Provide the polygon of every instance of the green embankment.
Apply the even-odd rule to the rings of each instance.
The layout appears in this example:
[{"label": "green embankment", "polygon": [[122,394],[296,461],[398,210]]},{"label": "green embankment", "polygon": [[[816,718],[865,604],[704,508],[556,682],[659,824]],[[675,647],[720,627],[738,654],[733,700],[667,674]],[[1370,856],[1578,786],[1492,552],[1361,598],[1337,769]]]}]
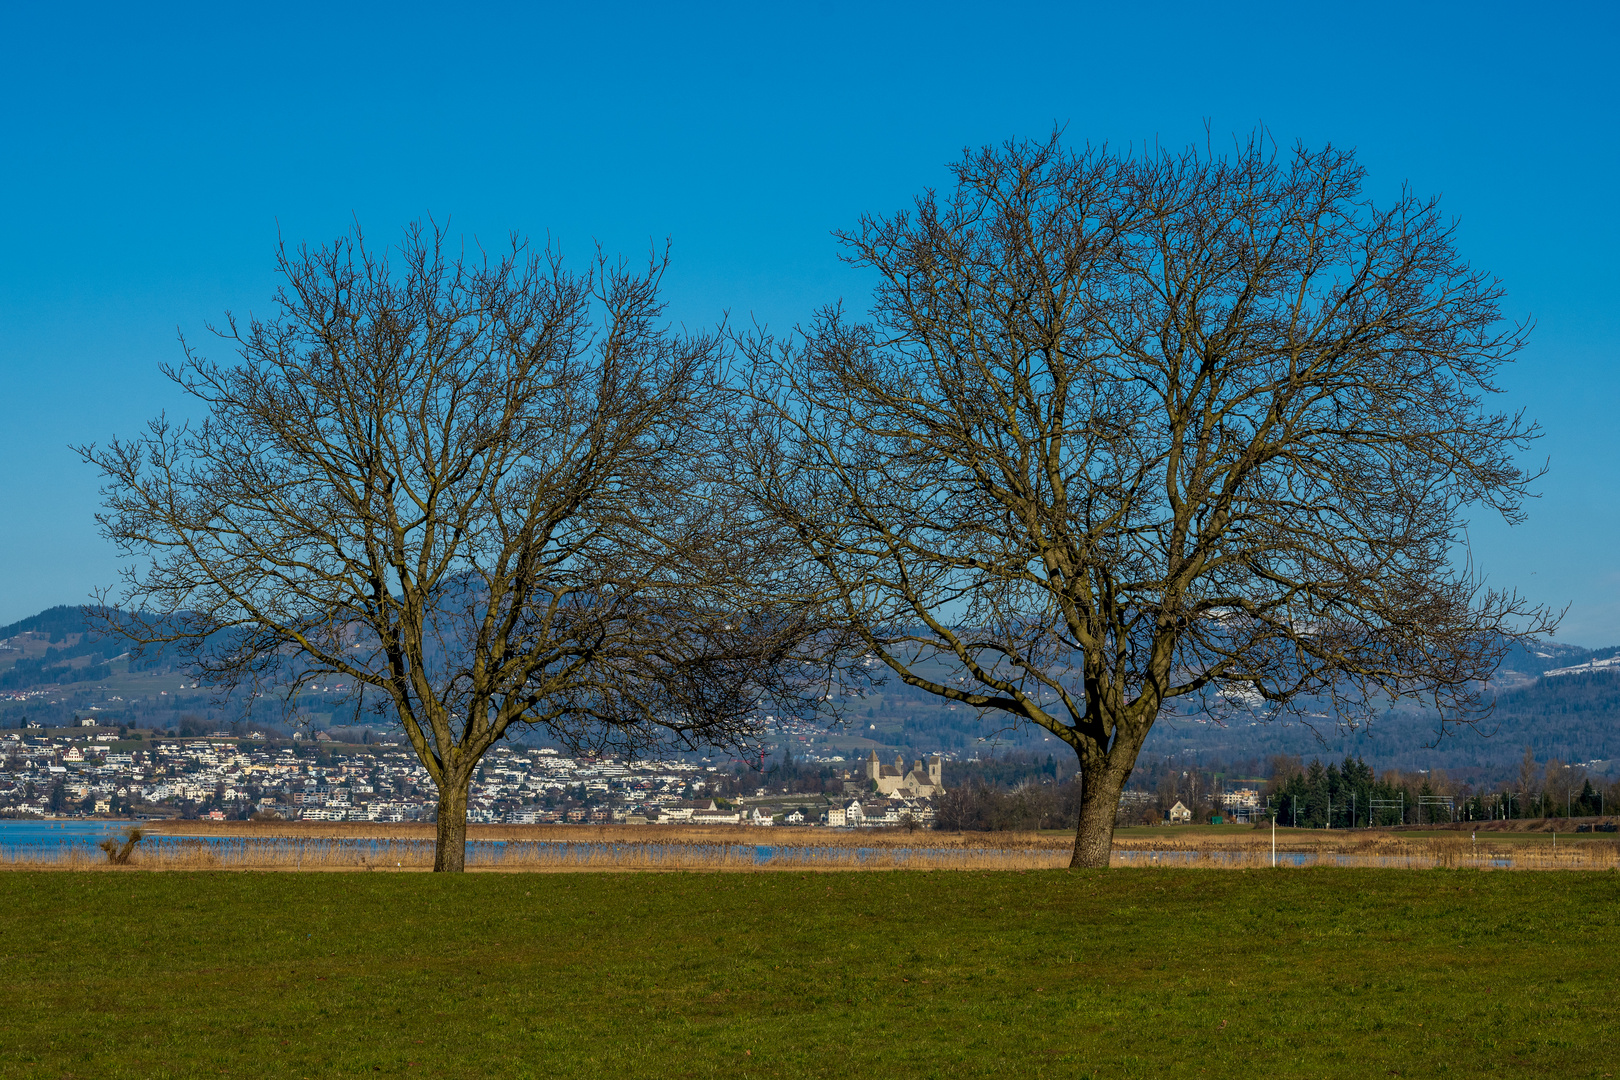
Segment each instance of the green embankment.
[{"label": "green embankment", "polygon": [[1620,874],[1325,871],[1115,871],[1100,872],[562,875],[0,873],[0,1077],[403,1076],[428,1077],[1165,1077],[1604,1076],[1620,1070]]}]

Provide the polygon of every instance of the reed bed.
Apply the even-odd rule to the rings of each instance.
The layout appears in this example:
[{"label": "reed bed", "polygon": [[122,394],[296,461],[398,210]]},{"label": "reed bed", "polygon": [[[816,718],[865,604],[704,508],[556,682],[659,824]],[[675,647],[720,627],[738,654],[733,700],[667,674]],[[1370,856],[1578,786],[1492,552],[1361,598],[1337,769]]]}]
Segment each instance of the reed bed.
[{"label": "reed bed", "polygon": [[[1278,866],[1329,866],[1426,869],[1437,868],[1610,870],[1620,868],[1620,841],[1583,837],[1510,838],[1480,830],[1476,835],[1459,831],[1436,837],[1409,836],[1397,831],[1361,830],[1288,830],[1277,833],[1274,858]],[[1270,867],[1273,863],[1273,838],[1268,829],[1239,833],[1167,832],[1146,837],[1139,834],[1116,838],[1111,864],[1121,866],[1170,866],[1224,868]]]},{"label": "reed bed", "polygon": [[1596,871],[1620,869],[1620,844],[1611,841],[1574,844],[1568,846],[1489,844],[1448,838],[1410,840],[1360,846],[1358,850],[1336,850],[1326,847],[1302,850],[1279,847],[1274,855],[1269,847],[1162,849],[1147,848],[1123,849],[1114,848],[1110,865],[1155,868],[1248,869],[1270,867],[1331,867],[1385,869],[1573,870]]},{"label": "reed bed", "polygon": [[[1620,865],[1620,841],[1585,835],[1507,837],[1482,830],[1475,834],[1459,831],[1440,836],[1414,836],[1396,831],[1360,830],[1289,830],[1278,832],[1274,844],[1280,864],[1286,854],[1289,865],[1345,865],[1443,867],[1507,863],[1516,868],[1574,868],[1607,869]],[[1268,829],[1239,833],[1166,833],[1150,836],[1132,835],[1115,838],[1115,856],[1120,865],[1142,865],[1173,852],[1215,865],[1269,866],[1274,842]]]},{"label": "reed bed", "polygon": [[[767,828],[732,825],[596,825],[574,824],[519,825],[468,825],[468,842],[533,842],[619,844],[706,843],[803,847],[934,848],[1071,851],[1073,836],[1023,832],[957,833],[897,828],[849,830],[775,826]],[[433,841],[436,829],[431,823],[333,822],[233,822],[173,821],[148,823],[141,826],[148,835],[218,838],[324,838],[350,840],[411,839]]]},{"label": "reed bed", "polygon": [[[590,871],[725,871],[950,869],[1041,869],[1067,865],[1067,852],[1038,847],[977,846],[870,845],[860,844],[765,845],[753,842],[720,842],[687,839],[657,841],[469,841],[466,867],[471,871],[500,872]],[[157,836],[143,840],[126,865],[151,870],[421,871],[432,868],[435,842],[428,838],[232,837]],[[0,852],[0,864],[15,868],[116,869],[102,853],[84,847],[18,846]]]},{"label": "reed bed", "polygon": [[[645,830],[567,829],[534,836],[469,840],[467,869],[481,872],[879,870],[1027,870],[1066,867],[1072,845],[1068,838],[1025,834],[856,833],[806,830],[750,831],[743,837],[735,830],[655,830],[653,839],[637,835]],[[1120,867],[1226,869],[1321,866],[1413,869],[1620,870],[1620,842],[1590,839],[1564,844],[1514,842],[1464,836],[1404,837],[1399,834],[1339,832],[1280,835],[1274,856],[1268,834],[1189,834],[1183,832],[1117,840],[1110,863]],[[151,870],[223,870],[400,872],[430,870],[436,848],[431,834],[359,835],[352,825],[345,835],[254,835],[223,829],[200,835],[148,834],[129,856],[126,867]],[[0,866],[14,868],[117,869],[103,853],[87,846],[17,845],[0,851]]]}]

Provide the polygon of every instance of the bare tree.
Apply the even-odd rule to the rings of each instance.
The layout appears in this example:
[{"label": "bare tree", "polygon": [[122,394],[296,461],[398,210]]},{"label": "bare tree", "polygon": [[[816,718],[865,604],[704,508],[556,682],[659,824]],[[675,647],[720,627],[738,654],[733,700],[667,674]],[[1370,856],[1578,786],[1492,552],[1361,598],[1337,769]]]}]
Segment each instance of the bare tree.
[{"label": "bare tree", "polygon": [[184,362],[167,372],[207,414],[196,424],[156,419],[143,437],[79,451],[105,474],[103,532],[134,558],[121,590],[103,595],[102,617],[139,642],[171,646],[212,686],[295,703],[304,685],[343,680],[357,714],[374,708],[400,724],[438,790],[436,870],[464,869],[468,789],[481,757],[516,724],[540,729],[576,748],[636,750],[660,742],[735,745],[756,735],[762,697],[791,693],[801,665],[786,662],[806,625],[790,612],[752,602],[769,555],[717,490],[698,481],[700,461],[713,454],[721,337],[677,334],[661,325],[661,259],[639,273],[601,259],[581,275],[515,237],[502,256],[449,254],[442,228],[410,227],[398,247],[380,255],[355,234],[321,250],[281,248],[274,316],[227,321],[217,332],[239,355],[231,364],[213,363],[187,345]]},{"label": "bare tree", "polygon": [[1542,779],[1543,816],[1558,816],[1555,811],[1561,808],[1567,811],[1574,792],[1581,781],[1576,775],[1575,770],[1558,758],[1552,758],[1547,762]]},{"label": "bare tree", "polygon": [[1521,812],[1524,812],[1523,801],[1528,798],[1535,787],[1538,776],[1537,766],[1532,748],[1527,745],[1517,773],[1519,801]]},{"label": "bare tree", "polygon": [[744,343],[753,363],[731,479],[797,543],[817,572],[804,580],[860,633],[865,648],[908,685],[1051,731],[1075,749],[1084,787],[1072,865],[1107,866],[1117,801],[1150,729],[1163,711],[1193,707],[1215,714],[1327,714],[1354,726],[1402,699],[1423,702],[1442,726],[1475,721],[1489,708],[1481,689],[1510,640],[1552,627],[1552,617],[1456,565],[1466,506],[1518,520],[1532,475],[1515,462],[1537,428],[1487,406],[1499,368],[1524,345],[1526,328],[1501,325],[1499,284],[1461,260],[1436,202],[1404,194],[1382,209],[1367,199],[1353,154],[1331,148],[1280,153],[1259,136],[1230,152],[1067,153],[1057,139],[968,152],[954,168],[955,189],[841,235],[848,261],[875,276],[875,305],[866,323],[830,307],[787,339],[760,333]]}]

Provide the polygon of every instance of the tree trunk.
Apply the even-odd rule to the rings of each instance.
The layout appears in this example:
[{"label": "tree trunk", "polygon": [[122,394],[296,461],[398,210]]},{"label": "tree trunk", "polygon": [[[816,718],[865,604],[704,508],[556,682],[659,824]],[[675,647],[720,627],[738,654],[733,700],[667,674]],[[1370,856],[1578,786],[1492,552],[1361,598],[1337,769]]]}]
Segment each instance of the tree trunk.
[{"label": "tree trunk", "polygon": [[1123,782],[1114,769],[1105,766],[1092,770],[1082,770],[1081,798],[1075,843],[1070,868],[1108,868],[1117,811]]},{"label": "tree trunk", "polygon": [[445,786],[440,791],[437,806],[437,830],[434,872],[463,872],[465,868],[467,821],[467,798],[471,775],[464,778],[446,778]]}]

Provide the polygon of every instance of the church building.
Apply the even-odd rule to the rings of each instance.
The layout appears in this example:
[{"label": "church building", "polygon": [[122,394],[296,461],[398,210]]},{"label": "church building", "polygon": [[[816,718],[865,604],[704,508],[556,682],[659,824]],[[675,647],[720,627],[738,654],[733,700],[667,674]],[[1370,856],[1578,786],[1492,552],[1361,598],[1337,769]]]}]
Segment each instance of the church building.
[{"label": "church building", "polygon": [[930,797],[943,793],[942,760],[938,754],[931,755],[925,760],[917,759],[909,772],[905,769],[902,756],[897,756],[892,766],[881,764],[874,749],[864,763],[864,778],[875,783],[878,794],[906,798]]}]

